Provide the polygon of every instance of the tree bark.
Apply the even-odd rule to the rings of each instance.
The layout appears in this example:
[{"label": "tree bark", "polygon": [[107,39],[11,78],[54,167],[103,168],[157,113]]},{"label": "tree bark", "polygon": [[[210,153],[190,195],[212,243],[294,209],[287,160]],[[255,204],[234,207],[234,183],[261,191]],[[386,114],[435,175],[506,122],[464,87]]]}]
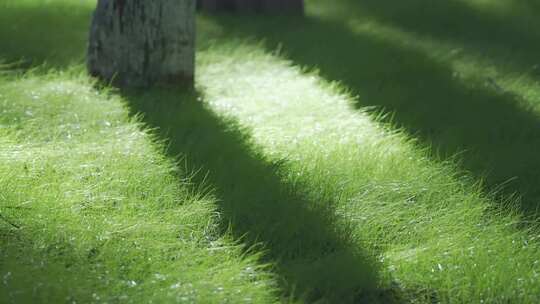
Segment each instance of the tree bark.
[{"label": "tree bark", "polygon": [[195,35],[195,0],[99,0],[93,18],[90,31],[87,62],[90,74],[119,86],[148,86],[156,84],[173,86],[182,85],[192,86],[194,77]]},{"label": "tree bark", "polygon": [[269,13],[278,13],[282,12],[291,13],[299,13],[303,15],[304,5],[302,0],[262,0],[261,3],[261,11]]},{"label": "tree bark", "polygon": [[211,12],[227,11],[234,12],[253,12],[267,14],[290,14],[303,15],[304,9],[304,0],[199,0],[197,5],[200,10]]}]

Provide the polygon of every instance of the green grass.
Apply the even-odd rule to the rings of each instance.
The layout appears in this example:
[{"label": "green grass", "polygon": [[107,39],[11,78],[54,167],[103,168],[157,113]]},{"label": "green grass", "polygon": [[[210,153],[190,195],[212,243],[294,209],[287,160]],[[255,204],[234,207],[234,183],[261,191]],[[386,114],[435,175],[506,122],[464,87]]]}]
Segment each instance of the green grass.
[{"label": "green grass", "polygon": [[[180,169],[164,156],[161,144],[152,139],[137,120],[129,118],[127,109],[119,98],[105,91],[97,92],[87,77],[72,72],[49,74],[45,76],[26,74],[22,77],[3,77],[0,81],[1,144],[0,157],[1,212],[3,219],[0,223],[0,267],[3,280],[0,286],[0,298],[9,303],[114,302],[195,302],[212,303],[275,302],[274,283],[255,253],[246,253],[239,244],[218,230],[218,217],[215,198],[204,188],[194,186],[190,181],[190,173]],[[7,223],[6,218],[19,229]]]},{"label": "green grass", "polygon": [[[30,31],[0,31],[1,40],[14,42],[0,49],[0,56],[9,62],[25,57],[38,71],[4,76],[0,84],[0,186],[2,190],[0,292],[13,302],[55,302],[75,299],[80,302],[247,302],[264,303],[280,301],[348,303],[399,302],[430,303],[534,303],[539,301],[540,252],[537,223],[539,147],[538,85],[533,67],[538,43],[530,26],[536,24],[525,2],[498,1],[440,1],[432,5],[420,0],[401,5],[371,1],[308,2],[306,18],[235,16],[199,16],[196,90],[188,93],[171,90],[117,91],[96,88],[72,63],[82,59],[91,2],[49,1],[47,10],[30,0],[0,4],[0,29],[41,25]],[[44,43],[34,44],[56,24],[69,24],[69,36],[57,31]],[[149,135],[144,126],[155,127],[158,139]],[[182,159],[180,169],[172,161],[178,156]],[[49,72],[51,66],[64,72]]]},{"label": "green grass", "polygon": [[489,8],[499,1],[470,1],[469,5],[461,1],[431,1],[419,0],[386,4],[379,1],[344,1],[331,7],[319,1],[314,1],[305,19],[287,18],[264,20],[260,18],[213,18],[221,27],[217,34],[221,37],[243,37],[247,39],[264,39],[267,51],[279,50],[298,65],[318,70],[320,76],[329,81],[338,81],[354,96],[359,96],[353,103],[358,108],[372,107],[387,114],[385,121],[402,128],[412,136],[421,140],[424,146],[433,147],[435,156],[444,159],[459,154],[460,165],[478,178],[484,178],[490,190],[498,190],[506,196],[516,193],[520,196],[522,210],[535,218],[540,200],[539,178],[540,157],[536,152],[540,147],[540,92],[537,54],[540,49],[540,32],[533,30],[539,27],[538,21],[517,3],[497,14],[468,6],[482,3]]}]

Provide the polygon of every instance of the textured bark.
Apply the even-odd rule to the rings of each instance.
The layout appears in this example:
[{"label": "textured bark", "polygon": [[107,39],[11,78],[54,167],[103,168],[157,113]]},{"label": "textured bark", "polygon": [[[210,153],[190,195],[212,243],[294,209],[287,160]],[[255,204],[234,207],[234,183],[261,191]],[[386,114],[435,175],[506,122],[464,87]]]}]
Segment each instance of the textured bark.
[{"label": "textured bark", "polygon": [[265,0],[261,2],[261,11],[271,13],[290,12],[303,13],[304,4],[302,0]]},{"label": "textured bark", "polygon": [[87,62],[90,74],[120,86],[147,86],[155,84],[173,85],[192,85],[194,73],[195,13],[195,0],[99,0],[93,18],[90,33]]},{"label": "textured bark", "polygon": [[226,11],[237,12],[253,12],[269,14],[295,14],[302,15],[304,11],[304,4],[303,0],[198,0],[198,8],[205,11],[212,12]]}]

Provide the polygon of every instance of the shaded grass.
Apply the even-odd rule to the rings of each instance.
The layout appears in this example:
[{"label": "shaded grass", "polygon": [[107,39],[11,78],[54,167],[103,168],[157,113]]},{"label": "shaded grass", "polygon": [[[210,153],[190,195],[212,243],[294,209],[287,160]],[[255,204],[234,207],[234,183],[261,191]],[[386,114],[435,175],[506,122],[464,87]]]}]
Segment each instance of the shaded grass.
[{"label": "shaded grass", "polygon": [[537,1],[517,1],[435,1],[416,0],[399,3],[382,2],[369,0],[359,3],[348,1],[347,7],[362,15],[372,17],[399,28],[418,33],[423,37],[452,42],[469,52],[481,54],[491,60],[506,72],[516,71],[533,76],[538,79],[538,66],[540,62],[537,55],[540,50],[540,34],[537,16],[539,9]]},{"label": "shaded grass", "polygon": [[[262,242],[266,260],[275,263],[280,285],[300,301],[365,302],[399,300],[427,303],[440,302],[538,303],[538,231],[531,225],[524,227],[518,211],[492,208],[500,201],[484,192],[475,179],[463,174],[452,161],[433,161],[424,141],[417,141],[405,132],[385,123],[389,121],[353,107],[357,103],[371,104],[377,95],[361,95],[375,84],[367,68],[378,74],[400,75],[391,88],[408,79],[403,70],[418,68],[422,82],[434,78],[444,83],[438,89],[458,95],[460,82],[446,83],[448,68],[413,48],[391,43],[373,23],[363,35],[363,26],[350,28],[325,15],[301,21],[286,19],[250,20],[249,25],[223,20],[200,18],[198,91],[202,97],[174,92],[151,92],[125,95],[134,110],[146,112],[146,123],[161,127],[160,135],[170,139],[170,153],[186,153],[187,169],[205,168],[192,179],[196,190],[207,183],[215,188],[215,198],[182,193],[179,189],[193,189],[177,179],[187,175],[162,164],[153,144],[141,144],[132,124],[127,133],[119,132],[114,117],[115,98],[86,98],[79,91],[58,95],[56,77],[48,94],[37,94],[37,100],[58,101],[57,107],[28,108],[24,102],[32,102],[36,89],[44,86],[39,77],[28,83],[12,82],[12,96],[25,91],[19,107],[10,102],[2,109],[15,119],[1,123],[14,126],[1,138],[10,158],[3,183],[11,188],[5,201],[21,203],[1,210],[2,214],[24,227],[28,234],[17,236],[7,224],[3,236],[15,247],[3,252],[5,257],[18,257],[21,252],[38,252],[38,258],[22,263],[5,258],[10,269],[29,268],[28,275],[21,275],[3,292],[24,291],[39,285],[37,299],[60,299],[71,294],[56,284],[38,285],[60,277],[75,278],[74,272],[92,274],[77,281],[76,298],[91,299],[88,290],[100,290],[98,295],[114,301],[118,290],[128,290],[126,299],[182,300],[204,302],[240,301],[273,302],[275,278],[257,266],[257,254],[240,257],[242,250],[220,234],[230,223],[232,235],[250,244]],[[320,65],[320,74],[303,72],[277,52],[270,54],[264,47],[272,49],[280,41],[285,55],[306,66]],[[418,96],[419,87],[404,85],[384,96],[401,100],[402,95]],[[169,199],[194,198],[181,207],[144,208],[146,199],[160,206]],[[50,164],[36,161],[29,178],[18,160],[38,156],[37,149]],[[46,121],[56,117],[67,121],[62,128],[42,128],[44,122],[32,123],[31,114]],[[89,237],[72,240],[68,236],[107,236],[110,230],[137,242],[127,248],[125,240],[110,236],[111,241]],[[150,280],[154,269],[167,269],[172,279],[161,285]],[[79,166],[99,157],[105,148],[107,170]],[[152,251],[169,243],[180,232],[186,242],[164,253]],[[25,216],[22,208],[29,197],[38,197],[44,204]],[[241,37],[262,35],[268,44],[243,40],[230,40],[231,34]],[[92,143],[75,147],[58,142],[69,137]],[[115,212],[117,196],[130,203],[122,213]],[[491,97],[489,90],[473,90],[475,98]],[[93,109],[82,121],[70,114],[88,111],[86,105]],[[364,49],[375,60],[373,65],[359,57]],[[178,285],[185,289],[173,291],[177,279],[195,283]],[[200,206],[199,218],[184,210]],[[101,262],[87,262],[88,256],[95,257],[97,247]],[[307,12],[327,7],[313,2]],[[117,139],[107,145],[109,127]],[[400,64],[401,54],[415,64]],[[222,217],[207,224],[218,209]],[[69,208],[48,208],[63,201]],[[63,268],[65,261],[75,261],[74,268]],[[54,261],[41,269],[36,261]],[[323,79],[342,80],[344,85],[329,83]],[[77,50],[63,59],[78,58]],[[64,196],[82,184],[80,192]],[[49,53],[29,44],[36,53]],[[383,65],[383,58],[399,58]],[[347,8],[344,1],[333,7]],[[383,295],[370,290],[373,284]],[[127,271],[116,266],[132,265]],[[76,101],[76,107],[62,107]],[[530,114],[523,114],[528,126]]]},{"label": "shaded grass", "polygon": [[[517,228],[522,222],[518,213],[507,209],[492,209],[494,197],[486,196],[481,186],[465,175],[451,162],[439,162],[430,160],[428,151],[401,131],[396,131],[374,122],[372,117],[363,111],[357,112],[350,107],[355,101],[339,85],[327,83],[316,74],[306,74],[286,61],[264,51],[260,45],[238,40],[221,40],[217,34],[212,44],[199,52],[199,75],[197,80],[208,104],[215,112],[238,121],[242,126],[251,130],[254,142],[273,160],[287,159],[287,165],[281,172],[288,182],[300,185],[310,202],[328,202],[352,230],[353,239],[378,249],[383,266],[379,276],[398,290],[402,299],[415,302],[532,302],[536,301],[538,268],[537,230],[530,228]],[[202,18],[200,28],[220,29],[218,25]],[[511,200],[509,206],[517,203]]]},{"label": "shaded grass", "polygon": [[377,258],[378,254],[357,240],[351,239],[351,233],[345,222],[335,216],[331,197],[324,199],[308,200],[303,193],[305,185],[281,176],[287,166],[287,159],[271,160],[257,147],[253,145],[249,131],[238,126],[233,120],[218,116],[203,101],[201,96],[197,102],[181,102],[181,100],[194,100],[174,92],[155,91],[148,92],[130,92],[126,95],[134,113],[142,113],[148,125],[158,127],[162,136],[169,144],[169,153],[183,155],[189,168],[204,168],[192,179],[196,183],[207,183],[216,190],[223,227],[231,230],[233,235],[250,245],[260,244],[266,253],[266,259],[275,264],[284,289],[306,302],[323,301],[352,303],[363,300],[390,302],[396,296],[389,292],[380,294],[375,290],[381,284],[377,275],[378,265]]},{"label": "shaded grass", "polygon": [[161,302],[250,303],[255,302],[266,303],[276,301],[275,286],[267,268],[259,263],[257,252],[247,252],[227,235],[219,233],[215,199],[204,189],[191,186],[189,172],[181,170],[163,155],[161,146],[145,132],[137,121],[128,117],[126,108],[118,97],[96,92],[86,77],[69,73],[35,76],[29,73],[22,77],[0,79],[0,184],[0,214],[21,228],[0,221],[0,272],[3,280],[0,286],[0,298],[9,303],[82,302],[147,303],[151,301]]},{"label": "shaded grass", "polygon": [[65,68],[74,63],[78,64],[84,60],[91,14],[96,1],[83,0],[79,1],[56,1],[46,0],[38,4],[31,0],[10,1],[0,2],[0,36],[3,40],[0,44],[0,57],[8,63],[17,62],[19,67],[27,68],[41,66],[45,71],[48,67]]},{"label": "shaded grass", "polygon": [[[243,37],[265,40],[265,47],[270,51],[278,50],[296,63],[319,72],[322,77],[340,82],[359,97],[356,102],[357,108],[374,107],[375,111],[385,113],[383,121],[404,128],[410,134],[421,139],[425,146],[431,147],[433,156],[445,160],[459,154],[457,159],[465,169],[484,179],[490,191],[498,191],[503,197],[515,194],[521,197],[521,210],[533,217],[537,216],[540,194],[538,186],[540,167],[540,156],[535,151],[540,148],[540,123],[537,103],[539,90],[531,78],[513,74],[501,75],[505,69],[499,66],[518,64],[523,57],[511,47],[536,54],[534,44],[520,38],[518,34],[496,36],[498,27],[506,29],[506,22],[492,27],[481,18],[489,18],[488,14],[476,16],[472,10],[462,13],[453,10],[466,8],[456,1],[441,1],[428,5],[421,1],[403,4],[341,1],[330,9],[326,3],[314,1],[306,18],[266,18],[229,16],[212,18],[225,28],[213,33],[224,39]],[[472,39],[493,28],[493,32],[478,41],[506,45],[504,60],[489,53],[484,55],[496,62],[496,66],[483,64],[468,47],[476,47],[486,52],[492,49],[490,45],[476,46],[467,39],[453,48],[445,44],[408,34],[404,21],[431,32],[433,39],[462,38],[462,32],[469,28]],[[366,8],[388,13],[389,22],[394,28],[374,21],[379,15]],[[450,19],[461,27],[444,27],[445,21]],[[519,40],[523,43],[516,46],[512,39]],[[534,61],[531,57],[527,64],[533,65]],[[524,73],[529,70],[517,65]]]}]

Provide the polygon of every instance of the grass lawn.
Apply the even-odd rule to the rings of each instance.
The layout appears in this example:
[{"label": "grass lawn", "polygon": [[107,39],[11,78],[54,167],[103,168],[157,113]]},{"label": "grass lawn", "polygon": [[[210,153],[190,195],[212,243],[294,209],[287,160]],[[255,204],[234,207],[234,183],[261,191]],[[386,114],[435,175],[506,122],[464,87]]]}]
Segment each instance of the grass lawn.
[{"label": "grass lawn", "polygon": [[10,303],[61,302],[136,303],[263,303],[286,302],[311,303],[534,303],[540,301],[540,256],[538,218],[540,156],[539,87],[535,52],[540,48],[538,24],[527,1],[439,1],[415,0],[405,4],[382,4],[376,1],[307,1],[306,18],[199,15],[196,90],[189,92],[170,90],[118,91],[96,85],[81,67],[93,1],[37,0],[8,0],[0,5],[0,57],[7,63],[0,72],[0,299]]},{"label": "grass lawn", "polygon": [[1,136],[0,147],[1,197],[0,250],[2,278],[0,297],[4,303],[121,302],[185,302],[220,303],[227,301],[236,303],[275,301],[274,284],[255,254],[246,253],[229,235],[220,232],[215,198],[208,189],[190,182],[190,172],[181,169],[164,156],[162,145],[146,132],[138,121],[129,117],[125,104],[116,96],[94,90],[87,77],[71,73],[53,73],[45,75],[4,76],[0,81]]}]

